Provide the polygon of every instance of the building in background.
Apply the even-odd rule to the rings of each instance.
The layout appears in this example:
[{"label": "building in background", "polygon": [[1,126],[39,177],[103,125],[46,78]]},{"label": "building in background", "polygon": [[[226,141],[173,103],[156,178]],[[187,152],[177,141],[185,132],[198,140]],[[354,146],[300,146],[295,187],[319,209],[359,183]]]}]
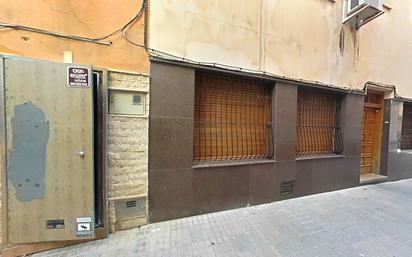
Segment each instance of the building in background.
[{"label": "building in background", "polygon": [[370,183],[411,178],[412,118],[412,97],[410,65],[411,19],[412,1],[374,0],[315,0],[203,1],[129,0],[118,3],[114,1],[7,1],[0,3],[0,105],[3,112],[0,118],[1,146],[1,236],[4,256],[12,256],[105,237],[111,232],[159,221],[264,203]]},{"label": "building in background", "polygon": [[412,1],[285,0],[233,1],[160,1],[151,2],[150,35],[151,48],[156,49],[151,56],[151,105],[149,141],[149,218],[152,222],[274,201],[381,181],[388,181],[412,177],[410,152],[411,128],[409,99],[412,99],[410,64],[411,20]]}]

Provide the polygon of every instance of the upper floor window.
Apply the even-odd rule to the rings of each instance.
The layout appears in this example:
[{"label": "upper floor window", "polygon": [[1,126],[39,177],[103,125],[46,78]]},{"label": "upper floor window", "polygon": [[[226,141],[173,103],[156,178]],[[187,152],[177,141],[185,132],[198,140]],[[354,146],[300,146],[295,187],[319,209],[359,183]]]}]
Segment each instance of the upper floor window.
[{"label": "upper floor window", "polygon": [[359,5],[359,0],[350,0],[349,3],[349,11],[354,9],[355,8]]},{"label": "upper floor window", "polygon": [[340,96],[335,94],[316,89],[309,89],[300,87],[298,90],[297,103],[297,137],[296,156],[331,154],[339,154],[343,152],[343,144],[342,135],[340,127]]},{"label": "upper floor window", "polygon": [[273,141],[271,126],[271,87],[268,83],[256,80],[205,72],[197,72],[196,76],[195,95],[194,136],[194,161],[244,160],[249,159],[259,159],[271,157]]}]

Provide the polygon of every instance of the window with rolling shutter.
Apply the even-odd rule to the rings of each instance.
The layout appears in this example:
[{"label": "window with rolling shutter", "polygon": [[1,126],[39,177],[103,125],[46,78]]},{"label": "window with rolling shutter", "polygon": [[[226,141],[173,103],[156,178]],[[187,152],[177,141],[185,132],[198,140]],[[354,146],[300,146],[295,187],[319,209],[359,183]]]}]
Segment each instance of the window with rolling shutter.
[{"label": "window with rolling shutter", "polygon": [[403,111],[402,125],[401,138],[401,149],[412,149],[412,103],[410,103],[404,102]]},{"label": "window with rolling shutter", "polygon": [[299,156],[313,155],[332,154],[338,154],[343,152],[343,144],[342,135],[340,127],[340,103],[341,101],[339,95],[316,89],[300,88],[298,90],[297,105],[297,138],[296,155]]},{"label": "window with rolling shutter", "polygon": [[200,162],[205,161],[240,160],[255,159],[261,159],[271,157],[273,151],[272,146],[273,136],[271,132],[271,100],[270,96],[271,88],[270,84],[258,80],[248,79],[206,72],[196,72],[194,130],[194,161]]}]

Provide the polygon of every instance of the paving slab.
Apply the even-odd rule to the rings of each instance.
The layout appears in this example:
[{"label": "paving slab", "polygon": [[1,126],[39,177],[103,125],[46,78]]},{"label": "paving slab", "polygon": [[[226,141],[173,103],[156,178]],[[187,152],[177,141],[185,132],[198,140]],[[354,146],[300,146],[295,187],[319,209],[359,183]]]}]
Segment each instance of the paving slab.
[{"label": "paving slab", "polygon": [[412,179],[393,182],[364,186],[338,191],[320,194],[272,203],[152,224],[112,234],[106,239],[31,255],[35,257],[62,257],[66,256],[79,257],[114,257],[118,256],[161,257],[229,256],[240,257],[313,257],[408,257],[412,256]]}]

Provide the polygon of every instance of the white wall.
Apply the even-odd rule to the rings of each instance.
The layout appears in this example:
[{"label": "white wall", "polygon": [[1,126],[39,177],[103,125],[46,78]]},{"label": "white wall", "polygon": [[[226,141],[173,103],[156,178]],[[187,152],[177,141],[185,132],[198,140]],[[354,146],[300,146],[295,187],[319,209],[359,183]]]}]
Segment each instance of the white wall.
[{"label": "white wall", "polygon": [[355,30],[347,24],[342,26],[343,0],[339,0],[334,3],[327,0],[260,0],[253,1],[245,0],[190,0],[157,0],[151,2],[150,41],[152,48],[197,61],[212,62],[265,71],[295,78],[317,81],[338,86],[362,89],[367,80],[385,84],[394,84],[400,96],[412,98],[412,86],[408,86],[412,78],[412,73],[409,69],[412,63],[412,0],[385,1],[392,9],[359,30]]}]

